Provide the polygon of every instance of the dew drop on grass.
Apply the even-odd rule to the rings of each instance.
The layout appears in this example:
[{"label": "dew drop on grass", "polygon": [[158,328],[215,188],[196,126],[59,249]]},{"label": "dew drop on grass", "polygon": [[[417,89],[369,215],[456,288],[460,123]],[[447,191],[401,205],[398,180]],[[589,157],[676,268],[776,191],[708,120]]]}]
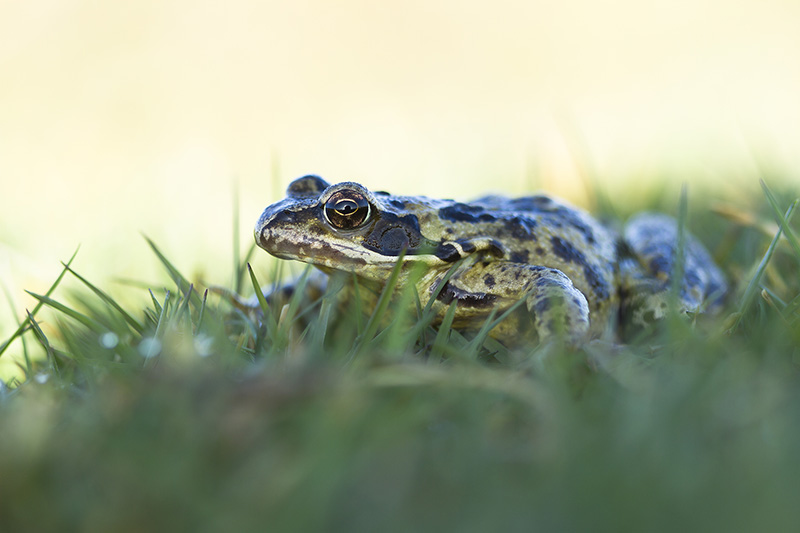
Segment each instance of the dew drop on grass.
[{"label": "dew drop on grass", "polygon": [[149,337],[145,338],[139,343],[138,350],[141,355],[146,358],[151,358],[157,356],[161,351],[162,346],[160,341],[154,338]]},{"label": "dew drop on grass", "polygon": [[38,373],[34,378],[37,383],[41,384],[45,384],[49,379],[49,375],[45,373]]},{"label": "dew drop on grass", "polygon": [[115,348],[119,342],[119,337],[115,333],[111,332],[106,332],[100,336],[100,343],[104,348],[111,349]]},{"label": "dew drop on grass", "polygon": [[206,335],[201,334],[196,336],[193,343],[196,354],[201,357],[205,357],[210,356],[212,352],[213,342],[213,338]]}]

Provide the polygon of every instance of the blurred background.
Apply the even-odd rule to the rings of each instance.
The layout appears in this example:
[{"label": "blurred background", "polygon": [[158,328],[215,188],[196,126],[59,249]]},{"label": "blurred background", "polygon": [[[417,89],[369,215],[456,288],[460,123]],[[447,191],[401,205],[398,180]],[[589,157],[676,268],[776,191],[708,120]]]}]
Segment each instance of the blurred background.
[{"label": "blurred background", "polygon": [[180,269],[215,284],[231,282],[234,203],[238,197],[242,247],[252,242],[252,226],[263,207],[279,198],[292,177],[315,172],[332,181],[352,180],[397,193],[466,198],[489,190],[513,194],[544,188],[583,206],[592,203],[583,183],[587,170],[620,201],[656,182],[713,184],[720,199],[758,190],[755,155],[790,174],[800,167],[800,4],[794,0],[690,1],[592,0],[528,1],[409,0],[401,3],[343,0],[193,2],[186,0],[99,2],[84,0],[39,0],[35,2],[0,1],[0,277],[12,303],[0,306],[0,338],[5,338],[32,300],[21,289],[43,293],[79,244],[75,270],[114,293],[114,278],[160,279],[160,268],[140,234],[151,236]]}]

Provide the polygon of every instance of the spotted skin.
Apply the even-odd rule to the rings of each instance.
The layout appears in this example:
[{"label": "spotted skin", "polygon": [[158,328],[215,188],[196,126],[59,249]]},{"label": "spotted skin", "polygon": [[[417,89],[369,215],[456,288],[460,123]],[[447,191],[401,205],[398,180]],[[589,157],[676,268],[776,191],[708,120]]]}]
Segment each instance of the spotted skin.
[{"label": "spotted skin", "polygon": [[[373,192],[352,181],[331,185],[316,176],[305,176],[290,183],[286,198],[266,208],[255,226],[256,244],[277,257],[311,263],[327,273],[342,271],[355,274],[374,294],[380,291],[400,255],[404,259],[397,286],[401,288],[413,282],[422,306],[429,303],[440,321],[454,301],[457,305],[453,326],[465,329],[478,329],[492,312],[501,313],[523,300],[525,304],[490,333],[507,344],[530,337],[546,342],[559,337],[576,346],[589,339],[611,334],[610,326],[616,324],[620,309],[640,324],[663,316],[662,304],[674,266],[677,225],[669,216],[648,214],[633,218],[627,225],[623,235],[617,235],[583,211],[544,194],[518,198],[486,196],[470,202]],[[684,275],[680,290],[681,309],[695,312],[724,296],[726,288],[724,278],[700,243],[687,234]],[[412,265],[423,265],[422,277],[411,277]]]},{"label": "spotted skin", "polygon": [[[620,259],[620,286],[623,316],[634,326],[645,326],[663,318],[668,313],[670,292],[672,288],[677,246],[679,240],[677,220],[666,215],[654,213],[642,213],[632,218],[626,225],[623,237],[628,256]],[[684,238],[684,250],[683,276],[678,286],[678,310],[687,313],[718,310],[727,292],[725,277],[701,243],[687,232]]]}]

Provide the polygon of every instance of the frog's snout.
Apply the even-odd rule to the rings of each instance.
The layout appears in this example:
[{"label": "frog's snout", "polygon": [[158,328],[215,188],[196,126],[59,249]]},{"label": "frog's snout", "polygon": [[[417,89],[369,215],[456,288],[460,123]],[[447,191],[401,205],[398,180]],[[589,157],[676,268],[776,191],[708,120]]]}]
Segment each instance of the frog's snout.
[{"label": "frog's snout", "polygon": [[275,204],[266,208],[259,218],[254,229],[254,236],[257,245],[268,252],[274,254],[277,246],[276,229],[280,227],[292,224],[293,218],[290,213],[281,204]]}]

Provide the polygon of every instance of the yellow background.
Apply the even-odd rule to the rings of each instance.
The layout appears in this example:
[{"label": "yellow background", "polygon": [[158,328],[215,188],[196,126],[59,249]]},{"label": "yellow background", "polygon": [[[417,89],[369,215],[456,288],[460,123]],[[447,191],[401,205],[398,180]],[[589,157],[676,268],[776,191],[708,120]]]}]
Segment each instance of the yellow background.
[{"label": "yellow background", "polygon": [[[156,278],[159,268],[139,233],[149,234],[186,273],[203,272],[207,281],[225,284],[230,278],[233,183],[238,182],[242,243],[250,244],[250,228],[263,207],[278,198],[291,177],[316,172],[332,181],[357,180],[370,187],[401,193],[465,198],[489,190],[515,194],[540,186],[585,204],[574,156],[591,163],[602,181],[620,179],[610,189],[634,191],[655,179],[719,180],[721,197],[742,187],[756,189],[752,150],[782,169],[800,169],[800,3],[795,0],[689,1],[594,0],[481,2],[438,0],[394,2],[317,0],[248,2],[35,0],[0,2],[0,273],[18,311],[33,304],[20,288],[43,292],[78,244],[82,244],[75,268],[103,286],[113,277]],[[0,304],[0,335],[12,326],[10,306]]]}]

